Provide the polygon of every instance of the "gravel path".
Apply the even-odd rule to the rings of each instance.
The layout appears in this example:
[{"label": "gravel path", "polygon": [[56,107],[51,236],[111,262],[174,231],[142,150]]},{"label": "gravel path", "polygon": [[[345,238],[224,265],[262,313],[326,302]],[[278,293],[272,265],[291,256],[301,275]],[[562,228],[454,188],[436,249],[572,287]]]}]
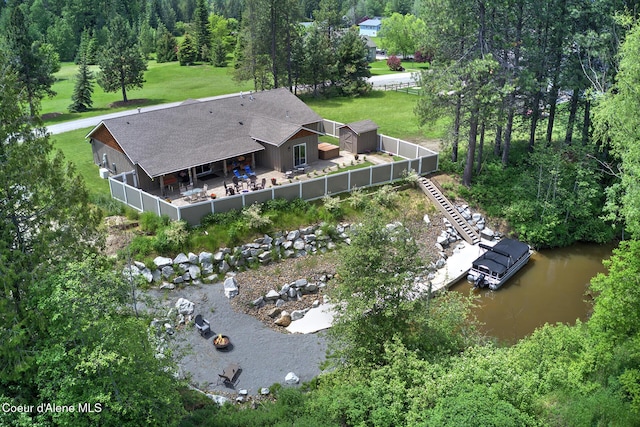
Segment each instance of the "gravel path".
[{"label": "gravel path", "polygon": [[275,383],[283,383],[288,372],[294,372],[300,379],[300,383],[308,381],[321,373],[319,366],[325,359],[327,345],[324,333],[310,334],[285,334],[270,329],[253,316],[234,311],[224,294],[222,284],[192,286],[167,293],[157,290],[148,291],[149,295],[157,298],[168,311],[181,296],[195,303],[194,315],[201,314],[210,322],[213,334],[221,333],[230,337],[233,346],[227,351],[217,351],[213,345],[214,335],[203,339],[192,324],[177,330],[173,337],[179,353],[178,360],[183,373],[190,376],[190,382],[202,390],[216,394],[235,393],[234,389],[218,383],[218,376],[229,363],[238,363],[242,370],[236,377],[235,390],[246,389],[250,395],[259,394],[261,387],[269,387]]}]

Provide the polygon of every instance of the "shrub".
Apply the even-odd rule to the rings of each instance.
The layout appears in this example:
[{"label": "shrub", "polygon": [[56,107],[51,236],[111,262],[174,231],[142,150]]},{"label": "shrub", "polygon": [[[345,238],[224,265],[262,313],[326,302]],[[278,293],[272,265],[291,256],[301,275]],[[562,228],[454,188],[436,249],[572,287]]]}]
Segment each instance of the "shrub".
[{"label": "shrub", "polygon": [[248,228],[256,230],[263,230],[267,227],[271,225],[272,221],[267,217],[261,215],[261,204],[255,203],[250,206],[244,209],[242,212],[243,219],[246,221]]},{"label": "shrub", "polygon": [[401,64],[401,61],[397,56],[393,55],[387,59],[387,64],[388,68],[392,71],[404,71],[404,69]]},{"label": "shrub", "polygon": [[427,63],[425,62],[431,63],[433,59],[433,52],[426,48],[422,48],[415,51],[414,56],[414,61],[418,63]]},{"label": "shrub", "polygon": [[339,198],[335,197],[332,197],[326,193],[322,198],[323,205],[326,211],[330,214],[332,218],[339,219],[342,215],[342,210]]},{"label": "shrub", "polygon": [[161,217],[152,212],[144,212],[140,214],[139,221],[140,229],[145,232],[150,233],[156,233],[160,229],[169,224],[170,220],[168,216]]},{"label": "shrub", "polygon": [[351,191],[349,202],[350,206],[356,210],[360,210],[366,207],[367,203],[367,200],[363,191],[362,188],[354,187]]},{"label": "shrub", "polygon": [[174,221],[169,224],[169,226],[162,229],[157,235],[154,244],[154,248],[159,253],[174,252],[178,252],[186,245],[189,235],[188,226],[185,221]]},{"label": "shrub", "polygon": [[[131,256],[146,256],[150,254],[154,251],[154,239],[149,237],[143,236],[135,236],[128,247],[128,249],[130,252]],[[124,253],[121,255],[125,255]]]},{"label": "shrub", "polygon": [[398,198],[398,194],[392,189],[390,185],[384,185],[375,193],[374,197],[374,201],[380,205],[387,207],[393,207]]}]

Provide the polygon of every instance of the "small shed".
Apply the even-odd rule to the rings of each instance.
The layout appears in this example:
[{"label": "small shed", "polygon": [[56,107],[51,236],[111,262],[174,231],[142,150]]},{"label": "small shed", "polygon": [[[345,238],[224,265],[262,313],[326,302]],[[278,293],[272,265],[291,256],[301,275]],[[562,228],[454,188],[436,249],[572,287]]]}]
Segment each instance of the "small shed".
[{"label": "small shed", "polygon": [[378,150],[378,135],[377,133],[378,125],[374,122],[370,120],[363,120],[361,121],[355,122],[343,125],[339,129],[340,150],[347,151],[353,153],[361,153],[374,152]]}]

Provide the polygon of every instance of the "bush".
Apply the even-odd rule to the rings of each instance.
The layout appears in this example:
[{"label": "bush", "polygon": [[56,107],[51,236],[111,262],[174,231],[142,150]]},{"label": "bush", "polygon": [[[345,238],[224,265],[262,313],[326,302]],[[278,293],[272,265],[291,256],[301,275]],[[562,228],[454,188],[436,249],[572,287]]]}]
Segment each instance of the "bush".
[{"label": "bush", "polygon": [[334,219],[339,219],[342,215],[342,210],[339,197],[332,197],[326,193],[322,199],[324,208],[330,215]]},{"label": "bush", "polygon": [[261,204],[255,203],[250,206],[244,209],[242,212],[243,219],[245,220],[248,227],[249,228],[254,230],[263,231],[269,226],[271,225],[272,221],[267,217],[261,215]]},{"label": "bush", "polygon": [[156,233],[160,229],[168,225],[170,221],[169,217],[165,215],[161,217],[152,212],[143,212],[139,217],[139,224],[141,230],[147,233]]},{"label": "bush", "polygon": [[154,244],[154,248],[158,253],[179,252],[186,245],[189,235],[188,226],[185,221],[174,221],[169,224],[169,226],[162,229],[157,235]]},{"label": "bush", "polygon": [[[153,253],[155,244],[154,243],[155,239],[149,237],[143,236],[136,236],[132,241],[128,247],[131,257],[141,256],[145,256],[149,255]],[[123,252],[121,255],[125,255]]]},{"label": "bush", "polygon": [[397,56],[393,55],[387,59],[387,65],[391,71],[404,71],[404,69],[401,64],[401,61]]},{"label": "bush", "polygon": [[349,203],[351,207],[357,210],[363,210],[367,205],[367,200],[364,193],[362,189],[357,187],[355,187],[351,190],[351,194],[349,199]]},{"label": "bush", "polygon": [[431,63],[433,59],[433,52],[428,49],[424,48],[415,51],[414,56],[414,61],[418,63],[427,63],[425,62]]},{"label": "bush", "polygon": [[374,197],[374,201],[380,205],[389,208],[394,206],[398,198],[398,194],[392,189],[390,185],[384,185],[375,193]]}]

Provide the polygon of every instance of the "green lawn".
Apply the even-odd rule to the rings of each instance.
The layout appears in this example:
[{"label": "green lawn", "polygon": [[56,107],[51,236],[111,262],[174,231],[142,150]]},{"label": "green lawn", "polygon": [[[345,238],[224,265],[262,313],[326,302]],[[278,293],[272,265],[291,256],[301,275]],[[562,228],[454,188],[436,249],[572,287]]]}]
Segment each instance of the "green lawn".
[{"label": "green lawn", "polygon": [[[198,65],[187,67],[182,67],[176,62],[158,64],[154,61],[149,61],[143,88],[127,91],[127,96],[130,101],[136,100],[134,104],[125,107],[111,108],[110,104],[123,100],[120,92],[106,94],[96,82],[94,86],[93,101],[93,110],[83,113],[68,113],[67,108],[70,104],[78,66],[72,63],[63,63],[59,72],[55,74],[57,80],[52,89],[58,93],[54,99],[45,98],[42,102],[42,112],[45,124],[50,124],[124,110],[139,106],[151,105],[184,100],[190,98],[199,98],[250,90],[254,87],[251,82],[239,84],[232,79],[230,67],[218,68],[207,65]],[[92,70],[97,72],[98,67],[93,65]]]},{"label": "green lawn", "polygon": [[84,178],[85,184],[89,192],[94,195],[109,195],[109,190],[108,181],[99,177],[99,170],[98,166],[94,164],[91,146],[84,137],[93,129],[90,127],[51,136],[55,148],[63,152],[66,159],[74,164],[80,175]]},{"label": "green lawn", "polygon": [[426,138],[441,138],[444,134],[445,124],[439,122],[423,129],[419,128],[419,123],[414,111],[418,98],[416,96],[398,92],[388,91],[372,91],[366,96],[350,98],[345,97],[326,99],[315,99],[311,96],[302,98],[314,111],[324,118],[344,123],[348,123],[366,119],[370,119],[379,125],[379,133],[411,141],[422,140]]},{"label": "green lawn", "polygon": [[[391,71],[388,67],[385,60],[379,60],[369,64],[370,66],[370,71],[373,76],[380,75],[385,75],[399,73],[396,71]],[[429,67],[429,63],[418,63],[411,61],[402,61],[401,64],[405,69],[405,72],[415,72],[423,70],[427,70]]]}]

